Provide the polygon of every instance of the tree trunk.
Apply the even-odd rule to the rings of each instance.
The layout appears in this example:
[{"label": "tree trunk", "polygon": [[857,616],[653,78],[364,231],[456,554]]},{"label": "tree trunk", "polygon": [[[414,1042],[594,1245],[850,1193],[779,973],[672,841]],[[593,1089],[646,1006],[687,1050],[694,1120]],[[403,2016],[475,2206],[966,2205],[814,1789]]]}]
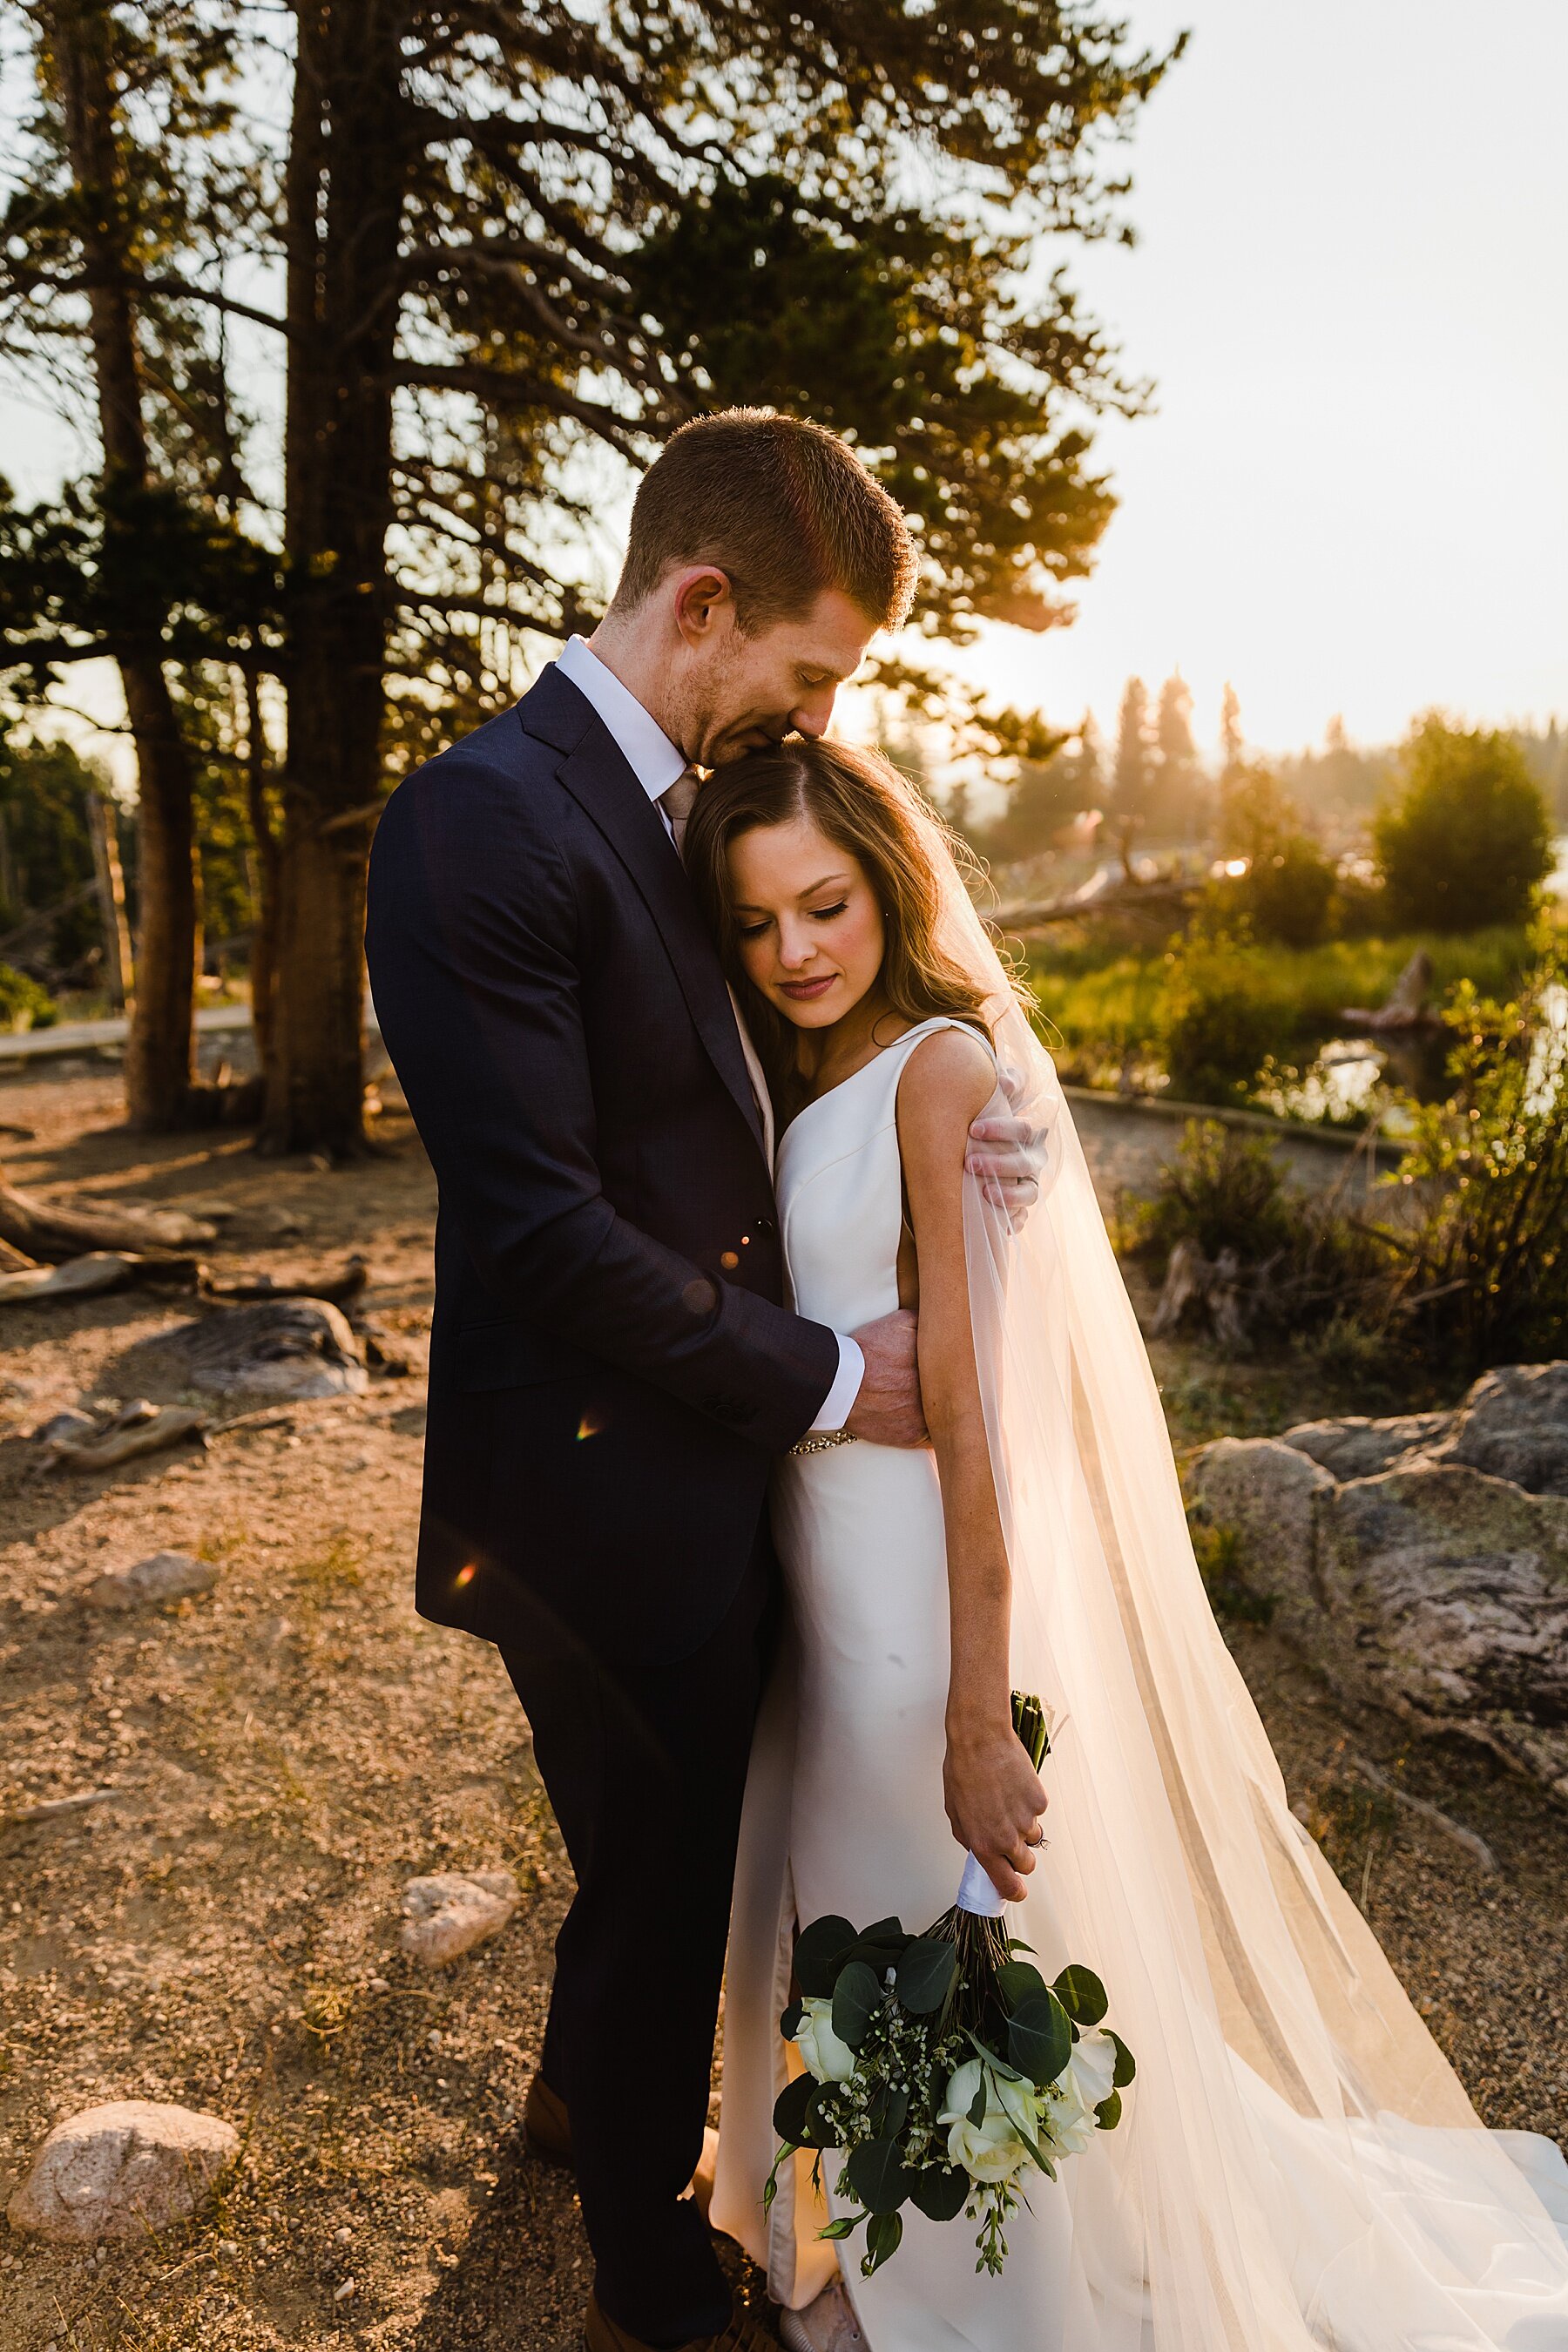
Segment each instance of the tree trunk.
[{"label": "tree trunk", "polygon": [[396,0],[300,0],[288,189],[288,299],[290,357],[286,428],[286,547],[293,583],[275,972],[262,1145],[277,1152],[320,1147],[343,1157],[363,1150],[363,899],[370,816],[378,802],[389,602],[384,548],[391,517],[391,366],[397,326],[399,223],[406,158],[400,88],[403,10]]},{"label": "tree trunk", "polygon": [[253,1034],[258,1066],[265,1071],[273,1054],[273,1020],[278,912],[280,899],[279,847],[267,793],[267,744],[261,712],[258,674],[252,667],[246,671],[247,752],[246,770],[247,809],[256,852],[252,880],[253,917],[250,959],[250,983]]},{"label": "tree trunk", "polygon": [[89,788],[86,796],[86,810],[103,937],[106,982],[110,1001],[119,1007],[128,1006],[133,997],[133,970],[115,813],[112,803],[100,792]]},{"label": "tree trunk", "polygon": [[[140,826],[138,982],[125,1066],[129,1115],[133,1125],[156,1130],[178,1126],[185,1114],[194,1071],[193,1030],[198,909],[190,763],[165,677],[156,615],[142,632],[133,628],[119,663],[139,772]],[[48,25],[87,278],[91,344],[104,463],[107,561],[111,557],[116,498],[145,488],[152,478],[128,275],[129,223],[116,141],[114,92],[110,67],[112,26],[105,0],[53,0]]]}]

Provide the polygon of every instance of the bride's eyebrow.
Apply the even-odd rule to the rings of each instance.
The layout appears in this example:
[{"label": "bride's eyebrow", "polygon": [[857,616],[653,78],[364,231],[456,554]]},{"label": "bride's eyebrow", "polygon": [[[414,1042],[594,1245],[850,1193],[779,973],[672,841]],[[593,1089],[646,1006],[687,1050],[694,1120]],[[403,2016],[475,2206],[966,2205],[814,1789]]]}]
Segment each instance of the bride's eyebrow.
[{"label": "bride's eyebrow", "polygon": [[809,885],[798,894],[799,899],[803,901],[827,888],[847,887],[852,877],[847,873],[834,873]]}]

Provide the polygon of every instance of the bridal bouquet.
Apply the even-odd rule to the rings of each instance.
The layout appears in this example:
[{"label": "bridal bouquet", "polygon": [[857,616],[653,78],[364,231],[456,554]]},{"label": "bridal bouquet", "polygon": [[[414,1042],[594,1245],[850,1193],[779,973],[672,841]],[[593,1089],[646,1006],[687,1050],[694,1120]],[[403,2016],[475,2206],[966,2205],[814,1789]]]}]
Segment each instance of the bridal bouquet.
[{"label": "bridal bouquet", "polygon": [[[824,2152],[842,2154],[837,2194],[860,2210],[835,2217],[822,2234],[841,2241],[867,2222],[862,2273],[868,2276],[899,2248],[905,2201],[934,2221],[979,2220],[977,2268],[998,2273],[1006,2256],[1005,2225],[1026,2198],[1031,2170],[1056,2179],[1058,2164],[1120,2121],[1121,2090],[1136,2071],[1131,2051],[1103,2022],[1109,2004],[1101,1980],[1084,1966],[1069,1965],[1048,1985],[1019,1940],[1006,1937],[990,1882],[970,1856],[957,1904],[920,1937],[889,1917],[860,1932],[837,1915],[816,1919],[801,1932],[794,1958],[800,1997],[783,2013],[781,2033],[796,2046],[806,2069],[779,2096],[773,2119],[782,2145],[763,2197],[772,2205],[779,2166],[800,2147],[815,2150],[817,2181]],[[1049,1747],[1050,1720],[1038,1700],[1014,1693],[1014,1725],[1037,1769]]]}]

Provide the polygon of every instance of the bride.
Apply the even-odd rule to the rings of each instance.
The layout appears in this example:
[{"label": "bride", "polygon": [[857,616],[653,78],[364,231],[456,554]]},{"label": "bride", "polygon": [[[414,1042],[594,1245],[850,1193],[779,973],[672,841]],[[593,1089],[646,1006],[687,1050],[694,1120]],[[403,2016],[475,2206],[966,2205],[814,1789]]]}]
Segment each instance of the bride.
[{"label": "bride", "polygon": [[[781,1111],[776,1192],[796,1309],[842,1330],[916,1301],[929,1454],[812,1437],[780,1466],[772,1509],[793,1624],[755,1738],[733,1911],[713,2220],[761,2263],[797,2352],[1561,2352],[1568,2346],[1568,2164],[1544,2138],[1485,2130],[1363,1919],[1291,1813],[1266,1735],[1210,1614],[1196,1570],[1157,1394],[1059,1087],[964,892],[942,830],[885,761],[836,743],[794,741],[718,772],[699,794],[684,847]],[[835,2202],[836,2161],[794,2156],[765,2213],[773,2102],[797,2058],[779,2035],[797,1925],[827,1912],[923,1927],[952,1902],[966,1846],[977,1854],[1047,1978],[1070,1958],[1100,1974],[1140,2068],[1121,2127],[1030,2191],[1000,2278],[975,2272],[970,2230],[907,2212],[900,2250],[870,2281],[820,2234]],[[965,1132],[1002,1071],[1050,1133],[1051,1191],[1016,1237],[963,1167]],[[1040,1691],[1060,1727],[1042,1787],[1010,1729],[1010,1686]]]}]

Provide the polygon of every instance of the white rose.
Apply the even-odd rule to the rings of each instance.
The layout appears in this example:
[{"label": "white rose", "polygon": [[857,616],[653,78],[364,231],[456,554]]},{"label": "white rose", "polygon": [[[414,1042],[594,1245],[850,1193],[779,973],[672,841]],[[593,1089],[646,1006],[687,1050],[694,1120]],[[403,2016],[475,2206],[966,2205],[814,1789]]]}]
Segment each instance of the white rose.
[{"label": "white rose", "polygon": [[1115,2045],[1107,2034],[1095,2032],[1082,2034],[1075,2046],[1064,2074],[1049,2093],[1044,2126],[1053,2145],[1065,2155],[1080,2154],[1089,2147],[1099,2127],[1096,2109],[1111,2093],[1116,2058]]},{"label": "white rose", "polygon": [[[1034,2137],[1038,2126],[1038,2096],[1028,2083],[999,2080],[975,2058],[961,2066],[951,2078],[940,2121],[949,2126],[948,2159],[976,2180],[999,2182],[1012,2179],[1033,2160],[1018,2128]],[[977,2126],[968,2119],[984,2072],[986,2083],[986,2102],[983,2122]]]},{"label": "white rose", "polygon": [[832,2026],[832,2001],[829,1998],[815,1997],[802,2000],[803,2018],[794,2039],[806,2067],[819,2083],[847,2081],[855,2070],[855,2052],[836,2034]]}]

